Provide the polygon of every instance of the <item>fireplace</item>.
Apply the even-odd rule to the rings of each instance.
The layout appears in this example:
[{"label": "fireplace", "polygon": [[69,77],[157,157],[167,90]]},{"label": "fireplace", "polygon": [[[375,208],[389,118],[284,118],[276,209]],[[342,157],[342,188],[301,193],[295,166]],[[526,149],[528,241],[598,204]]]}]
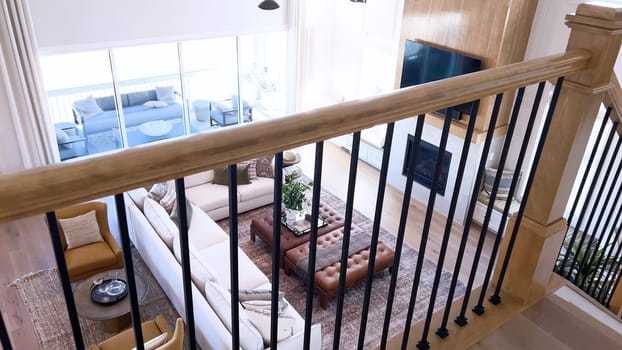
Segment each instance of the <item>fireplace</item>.
[{"label": "fireplace", "polygon": [[[430,189],[431,189],[436,161],[439,152],[439,148],[423,140],[420,140],[415,161],[415,166],[414,181]],[[444,196],[452,154],[446,150],[442,159],[442,165],[436,192],[442,196]],[[409,168],[409,161],[415,142],[414,135],[410,134],[408,136],[402,171],[402,175],[406,176]]]}]

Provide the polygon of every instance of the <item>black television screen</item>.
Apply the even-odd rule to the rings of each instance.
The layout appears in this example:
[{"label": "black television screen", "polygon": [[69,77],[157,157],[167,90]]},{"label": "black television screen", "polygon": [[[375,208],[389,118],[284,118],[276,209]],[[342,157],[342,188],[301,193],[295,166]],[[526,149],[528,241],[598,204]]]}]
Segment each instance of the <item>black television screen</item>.
[{"label": "black television screen", "polygon": [[[452,77],[473,72],[479,71],[481,67],[481,60],[454,52],[406,39],[400,88],[421,84]],[[440,112],[446,115],[459,119],[460,113],[469,113],[470,103],[458,106],[454,106]]]}]

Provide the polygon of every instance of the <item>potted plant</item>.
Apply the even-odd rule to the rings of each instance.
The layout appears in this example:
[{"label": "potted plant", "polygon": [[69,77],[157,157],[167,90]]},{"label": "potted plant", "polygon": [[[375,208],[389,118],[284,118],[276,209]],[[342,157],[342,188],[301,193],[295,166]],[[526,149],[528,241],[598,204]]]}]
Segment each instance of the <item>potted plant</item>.
[{"label": "potted plant", "polygon": [[312,182],[305,183],[296,176],[292,174],[285,177],[285,181],[282,187],[282,196],[283,204],[286,209],[286,215],[287,221],[296,221],[304,219],[305,212],[303,206],[305,202],[306,194],[313,184]]}]

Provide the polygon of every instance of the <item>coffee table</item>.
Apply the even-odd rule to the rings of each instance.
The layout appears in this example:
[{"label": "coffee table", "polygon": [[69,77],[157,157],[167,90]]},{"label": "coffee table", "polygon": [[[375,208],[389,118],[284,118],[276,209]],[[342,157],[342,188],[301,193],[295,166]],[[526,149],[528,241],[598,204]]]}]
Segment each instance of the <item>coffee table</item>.
[{"label": "coffee table", "polygon": [[[256,241],[256,236],[259,236],[267,245],[271,246],[273,239],[273,220],[272,213],[263,217],[251,220],[250,237],[252,241]],[[286,252],[290,249],[300,245],[310,240],[310,234],[307,233],[299,236],[297,236],[290,230],[286,226],[281,224],[280,261],[280,266],[283,266],[283,259]],[[326,204],[320,203],[319,210],[319,215],[323,217],[327,221],[327,225],[318,229],[318,237],[341,227],[344,225],[344,217]]]},{"label": "coffee table", "polygon": [[[90,297],[92,282],[100,278],[107,279],[116,277],[123,280],[127,280],[125,270],[111,270],[93,276],[85,280],[74,289],[73,293],[77,311],[80,316],[91,320],[100,321],[100,327],[104,332],[115,333],[128,327],[131,323],[131,313],[130,298],[129,294],[123,299],[117,303],[105,305],[93,302]],[[140,276],[135,275],[136,286],[138,297],[138,303],[142,302],[146,296],[148,288],[144,280]]]}]

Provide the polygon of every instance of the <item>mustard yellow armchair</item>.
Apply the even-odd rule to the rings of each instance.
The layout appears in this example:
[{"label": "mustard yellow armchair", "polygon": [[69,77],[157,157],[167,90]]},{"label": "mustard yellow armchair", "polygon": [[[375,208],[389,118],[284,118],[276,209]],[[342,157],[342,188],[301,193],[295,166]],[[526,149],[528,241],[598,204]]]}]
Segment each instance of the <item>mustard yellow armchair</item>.
[{"label": "mustard yellow armchair", "polygon": [[110,232],[108,223],[107,208],[106,203],[100,202],[86,202],[57,210],[56,213],[57,220],[72,218],[89,212],[95,209],[97,223],[104,242],[99,242],[85,245],[71,249],[67,249],[67,244],[63,230],[61,225],[57,223],[60,233],[61,242],[64,250],[64,255],[71,282],[79,281],[104,271],[123,268],[123,258],[121,249]]},{"label": "mustard yellow armchair", "polygon": [[[144,322],[141,326],[145,343],[145,349],[170,350],[183,350],[184,324],[182,318],[177,318],[174,332],[173,333],[162,315],[158,315],[154,320]],[[108,339],[97,345],[91,345],[88,350],[128,350],[136,347],[135,338],[133,328],[130,328]],[[165,333],[167,333],[163,344],[153,347],[149,345],[149,341]]]}]

